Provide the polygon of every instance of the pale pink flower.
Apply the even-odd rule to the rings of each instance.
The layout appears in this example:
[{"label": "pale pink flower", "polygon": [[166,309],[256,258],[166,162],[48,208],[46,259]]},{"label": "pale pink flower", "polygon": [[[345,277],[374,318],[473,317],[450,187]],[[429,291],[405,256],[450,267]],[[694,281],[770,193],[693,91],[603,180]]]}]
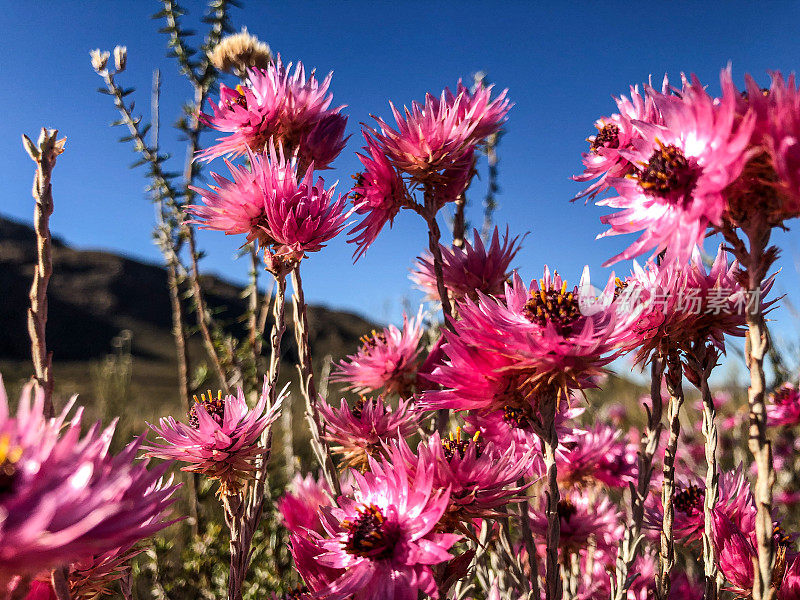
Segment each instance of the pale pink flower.
[{"label": "pale pink flower", "polygon": [[737,97],[725,85],[723,97],[716,100],[709,95],[695,76],[691,82],[686,82],[680,96],[654,94],[654,100],[663,117],[663,126],[639,120],[633,123],[643,137],[630,143],[632,148],[619,152],[637,168],[627,177],[608,178],[608,183],[617,189],[619,196],[602,200],[598,204],[624,210],[600,218],[611,227],[602,236],[641,232],[641,236],[623,252],[607,261],[606,265],[625,259],[630,259],[651,250],[667,252],[666,260],[688,259],[695,245],[701,243],[709,226],[720,225],[726,210],[725,190],[741,173],[748,156],[747,147],[754,123],[751,112],[742,119],[737,118]]},{"label": "pale pink flower", "polygon": [[320,509],[331,505],[330,490],[324,479],[316,479],[310,473],[303,478],[298,472],[292,481],[287,492],[278,500],[277,505],[284,526],[292,533],[310,530],[322,533],[322,526],[319,516]]},{"label": "pale pink flower", "polygon": [[770,395],[770,404],[767,405],[767,418],[769,426],[774,427],[790,427],[800,423],[800,391],[798,387],[790,383],[786,383]]},{"label": "pale pink flower", "polygon": [[54,419],[43,417],[44,393],[29,385],[23,390],[15,417],[10,416],[6,393],[0,379],[0,544],[0,590],[14,575],[35,575],[41,571],[87,560],[94,555],[101,555],[132,544],[150,536],[173,522],[166,519],[166,510],[174,501],[173,495],[177,487],[161,479],[171,463],[166,463],[148,471],[148,461],[135,461],[144,438],[140,437],[115,456],[108,452],[115,424],[103,430],[98,422],[81,437],[81,409],[70,421],[66,421],[72,402]]},{"label": "pale pink flower", "polygon": [[433,465],[433,488],[450,492],[450,503],[440,525],[440,530],[445,531],[455,528],[467,530],[472,519],[495,517],[506,514],[505,508],[509,503],[521,499],[524,486],[519,486],[518,482],[528,471],[534,450],[530,450],[519,458],[513,445],[505,450],[500,450],[492,442],[482,443],[480,432],[476,432],[472,437],[462,437],[460,427],[455,434],[450,434],[449,439],[442,440],[437,431],[426,441],[418,444],[416,455],[404,440],[398,440],[391,446],[391,460],[393,464],[404,463],[410,473],[414,473],[418,464]]},{"label": "pale pink flower", "polygon": [[349,356],[336,365],[337,369],[332,376],[333,381],[347,382],[349,388],[361,393],[376,392],[383,389],[388,394],[396,393],[405,398],[409,395],[415,383],[420,356],[420,343],[422,336],[422,308],[415,317],[410,319],[404,314],[404,322],[402,331],[392,324],[379,332],[373,331],[370,335],[362,336],[362,345],[358,352]]},{"label": "pale pink flower", "polygon": [[404,465],[370,461],[371,472],[363,474],[353,472],[357,487],[352,497],[339,497],[337,507],[323,510],[323,522],[327,536],[313,536],[309,539],[317,546],[315,561],[322,568],[342,570],[341,574],[325,588],[317,591],[316,597],[322,600],[343,600],[351,597],[357,600],[380,598],[388,600],[415,600],[420,592],[435,598],[440,598],[431,567],[453,558],[448,550],[460,537],[456,535],[436,533],[435,528],[449,504],[449,493],[434,490],[434,466],[420,462],[416,467],[414,476],[410,477]]},{"label": "pale pink flower", "polygon": [[211,101],[212,115],[201,114],[200,119],[209,127],[230,134],[200,154],[201,159],[209,160],[221,156],[232,158],[244,155],[249,151],[257,153],[265,150],[270,139],[280,144],[292,155],[297,150],[301,162],[306,165],[316,161],[316,168],[325,168],[343,149],[345,142],[342,138],[347,118],[339,113],[343,107],[329,109],[332,97],[328,91],[332,73],[319,83],[313,73],[306,79],[304,66],[299,61],[291,74],[291,62],[285,68],[279,56],[267,69],[251,69],[248,73],[247,85],[232,89],[221,84],[219,103]]},{"label": "pale pink flower", "polygon": [[[521,247],[517,243],[519,237],[509,238],[507,228],[501,245],[496,226],[488,250],[485,246],[477,230],[473,230],[473,244],[465,239],[463,248],[440,246],[444,283],[452,300],[460,300],[466,297],[477,300],[477,292],[497,297],[503,293],[504,285],[510,277],[509,265]],[[432,256],[427,252],[418,259],[410,277],[426,294],[429,299],[439,300],[439,296]]]},{"label": "pale pink flower", "polygon": [[385,443],[399,437],[405,437],[416,431],[418,424],[418,416],[413,410],[410,399],[406,400],[400,399],[396,410],[391,409],[382,396],[367,398],[362,396],[351,410],[345,399],[341,400],[340,408],[336,409],[323,400],[318,403],[318,407],[325,424],[325,438],[335,445],[330,449],[335,453],[342,455],[344,467],[356,468],[363,472],[367,468],[369,457],[379,457]]},{"label": "pale pink flower", "polygon": [[255,467],[254,460],[269,451],[259,444],[260,436],[277,418],[286,392],[282,393],[275,404],[267,408],[269,392],[265,378],[262,392],[254,408],[249,408],[241,387],[236,395],[223,396],[221,391],[214,397],[210,391],[196,399],[188,415],[187,423],[177,421],[171,416],[161,418],[158,425],[147,424],[165,443],[154,443],[144,448],[149,456],[178,460],[186,464],[181,470],[203,474],[210,478],[220,480],[220,495],[239,493],[245,482],[253,476]]}]

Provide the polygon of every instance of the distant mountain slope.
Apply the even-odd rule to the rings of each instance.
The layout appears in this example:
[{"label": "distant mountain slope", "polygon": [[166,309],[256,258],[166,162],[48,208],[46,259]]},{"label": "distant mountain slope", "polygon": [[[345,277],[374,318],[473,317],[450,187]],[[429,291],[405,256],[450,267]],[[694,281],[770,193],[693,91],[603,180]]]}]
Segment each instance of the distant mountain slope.
[{"label": "distant mountain slope", "polygon": [[[151,360],[173,362],[175,358],[171,332],[171,319],[165,271],[162,267],[141,262],[108,252],[75,250],[56,238],[53,250],[54,273],[49,286],[49,313],[47,341],[56,362],[94,360],[111,352],[111,340],[125,328],[133,333],[132,355]],[[30,348],[26,322],[29,290],[36,258],[34,230],[25,224],[0,217],[0,360],[14,361],[30,359]],[[353,351],[357,346],[359,337],[374,325],[355,314],[318,307],[309,307],[310,341],[314,355],[321,358],[328,353],[337,358]],[[208,305],[219,312],[220,318],[234,324],[245,311],[245,301],[241,297],[242,289],[215,277],[204,277]],[[293,336],[289,330],[285,338],[286,358],[291,359],[295,353]]]}]

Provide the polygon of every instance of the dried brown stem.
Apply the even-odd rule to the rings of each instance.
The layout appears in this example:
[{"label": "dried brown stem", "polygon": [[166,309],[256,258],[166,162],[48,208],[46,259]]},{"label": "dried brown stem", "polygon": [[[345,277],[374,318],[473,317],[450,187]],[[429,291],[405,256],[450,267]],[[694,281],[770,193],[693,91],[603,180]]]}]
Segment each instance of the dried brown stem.
[{"label": "dried brown stem", "polygon": [[54,385],[52,370],[52,353],[48,353],[46,345],[46,326],[48,314],[47,288],[52,273],[51,234],[49,228],[49,218],[53,212],[53,202],[51,180],[57,157],[63,152],[65,139],[57,140],[57,130],[48,130],[43,127],[36,146],[30,139],[23,135],[23,145],[36,164],[32,195],[35,201],[34,222],[37,244],[37,262],[34,269],[34,276],[29,296],[30,302],[28,313],[28,329],[30,338],[35,382],[37,387],[44,395],[44,415],[49,418],[55,416],[52,398]]},{"label": "dried brown stem", "polygon": [[664,455],[662,496],[663,514],[662,529],[660,539],[660,551],[659,566],[656,584],[656,593],[658,600],[668,600],[670,589],[670,573],[675,563],[673,526],[674,520],[675,472],[675,463],[680,432],[680,410],[684,401],[682,385],[682,367],[678,353],[672,350],[667,353],[666,364],[666,383],[670,396],[668,412],[669,436]]},{"label": "dried brown stem", "polygon": [[[533,488],[529,487],[526,490],[526,498],[524,502],[520,504],[520,512],[521,528],[523,544],[527,553],[530,572],[530,586],[533,598],[540,598],[539,575],[539,566],[538,555],[530,526],[529,508],[530,504],[530,494]],[[524,478],[518,481],[518,487],[525,487]]]},{"label": "dried brown stem", "polygon": [[292,281],[294,292],[293,299],[295,331],[299,357],[298,371],[300,376],[301,389],[306,403],[306,416],[311,434],[311,444],[317,459],[322,468],[326,481],[337,498],[341,493],[340,483],[333,463],[328,445],[324,437],[324,427],[317,406],[318,399],[314,379],[313,368],[308,339],[309,331],[307,311],[299,265],[292,272]]},{"label": "dried brown stem", "polygon": [[545,591],[546,600],[562,600],[562,588],[561,569],[558,557],[558,552],[560,537],[560,519],[558,509],[560,497],[557,479],[556,451],[558,444],[558,438],[555,423],[555,419],[557,408],[557,398],[553,395],[544,399],[540,407],[541,421],[541,428],[536,428],[543,445],[544,455],[544,464],[546,475],[546,513],[547,521]]},{"label": "dried brown stem", "polygon": [[465,212],[466,204],[466,197],[464,192],[455,199],[455,210],[453,222],[453,246],[459,248],[463,248],[464,244],[466,224]]},{"label": "dried brown stem", "polygon": [[635,488],[631,484],[631,524],[626,529],[618,554],[615,576],[612,580],[611,600],[621,600],[627,599],[627,592],[636,577],[630,575],[633,564],[640,553],[645,503],[650,491],[654,460],[663,427],[662,422],[663,406],[661,394],[661,382],[665,367],[664,361],[659,357],[655,357],[651,364],[651,407],[645,407],[647,414],[647,425],[640,442],[637,461],[638,465],[637,484]]}]

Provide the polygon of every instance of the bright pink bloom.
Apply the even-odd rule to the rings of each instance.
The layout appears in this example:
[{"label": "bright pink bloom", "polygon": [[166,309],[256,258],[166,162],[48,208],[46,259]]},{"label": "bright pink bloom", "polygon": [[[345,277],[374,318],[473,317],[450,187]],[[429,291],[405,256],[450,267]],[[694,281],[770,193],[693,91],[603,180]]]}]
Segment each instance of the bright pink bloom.
[{"label": "bright pink bloom", "polygon": [[[585,171],[580,175],[572,177],[574,181],[585,182],[595,180],[586,190],[577,195],[574,199],[584,198],[593,199],[610,187],[608,180],[626,176],[634,171],[635,165],[622,153],[632,148],[633,141],[641,139],[642,135],[635,125],[636,121],[662,125],[663,120],[654,101],[653,88],[647,85],[643,96],[640,92],[638,86],[630,86],[630,99],[622,95],[615,99],[619,112],[608,117],[602,117],[596,121],[595,126],[598,132],[587,140],[590,144],[590,151],[581,155]],[[666,76],[662,85],[662,93],[666,94],[670,90]]]},{"label": "bright pink bloom", "polygon": [[455,435],[451,433],[449,439],[442,440],[437,431],[425,442],[419,443],[416,455],[403,439],[395,442],[392,447],[391,457],[393,465],[404,463],[413,474],[418,464],[434,465],[433,487],[442,491],[450,490],[450,503],[442,520],[440,530],[468,527],[471,520],[478,518],[496,517],[507,512],[503,509],[508,503],[520,499],[523,488],[516,484],[528,471],[534,450],[519,458],[513,446],[502,451],[490,442],[483,444],[479,431],[472,437],[462,439],[460,427]]},{"label": "bright pink bloom", "polygon": [[[617,546],[624,530],[621,520],[622,515],[606,496],[601,495],[595,499],[596,494],[573,491],[563,497],[558,504],[561,531],[559,542],[559,547],[565,556],[586,547],[590,540],[594,540],[600,550],[607,551]],[[530,510],[531,530],[543,540],[547,536],[546,497],[542,493],[539,508]]]},{"label": "bright pink bloom", "polygon": [[800,391],[797,386],[787,383],[774,392],[770,398],[770,403],[767,407],[767,417],[769,426],[774,427],[786,426],[790,427],[800,423]]},{"label": "bright pink bloom", "polygon": [[337,508],[326,509],[322,515],[327,537],[315,536],[311,538],[317,546],[316,561],[321,568],[342,569],[343,573],[325,589],[318,591],[317,597],[326,600],[341,600],[352,597],[356,600],[379,598],[390,600],[416,600],[420,591],[434,598],[440,598],[431,567],[452,558],[448,550],[460,537],[456,535],[436,533],[435,528],[449,504],[449,493],[434,490],[434,466],[420,462],[416,467],[414,476],[410,477],[404,465],[370,461],[371,473],[353,473],[357,485],[353,498],[340,496]]},{"label": "bright pink bloom", "polygon": [[347,383],[349,388],[360,393],[376,392],[383,389],[390,394],[395,393],[405,398],[409,395],[415,382],[420,355],[420,343],[422,335],[422,308],[415,317],[409,320],[405,314],[402,332],[392,324],[381,331],[362,337],[362,345],[358,352],[349,356],[338,364],[332,380]]},{"label": "bright pink bloom", "polygon": [[497,410],[516,409],[527,415],[537,410],[540,394],[552,394],[566,400],[570,390],[596,386],[595,378],[603,372],[602,368],[618,355],[617,346],[628,336],[627,326],[619,319],[613,298],[614,282],[612,278],[598,300],[592,292],[587,268],[579,286],[568,292],[567,283],[546,268],[543,280],[533,282],[528,289],[516,273],[501,300],[480,295],[477,303],[467,299],[459,304],[460,320],[454,323],[454,332],[444,332],[448,344],[443,347],[450,360],[434,371],[430,378],[443,386],[443,390],[426,391],[420,406],[427,409],[450,408],[458,410]]},{"label": "bright pink bloom", "polygon": [[[427,93],[424,105],[415,102],[402,113],[391,105],[398,129],[394,129],[381,119],[376,117],[380,131],[369,130],[394,166],[418,182],[429,184],[440,182],[442,173],[463,161],[465,157],[488,136],[500,130],[510,106],[504,91],[494,101],[489,100],[491,88],[481,88],[473,95],[459,83],[458,95],[454,96],[449,90],[445,90],[439,99]],[[471,168],[470,164],[462,166],[460,170]],[[454,194],[460,194],[463,188]]]},{"label": "bright pink bloom", "polygon": [[292,533],[310,530],[322,533],[322,526],[319,515],[320,509],[331,505],[331,501],[329,496],[330,490],[324,479],[317,480],[310,473],[304,478],[297,473],[290,485],[290,489],[278,500],[277,505],[284,526]]},{"label": "bright pink bloom", "polygon": [[[639,120],[633,123],[643,137],[631,142],[631,149],[619,152],[637,168],[629,177],[608,178],[609,184],[616,188],[620,196],[602,200],[597,204],[624,209],[600,219],[611,228],[599,237],[642,231],[641,236],[623,252],[608,261],[604,265],[638,256],[649,250],[667,251],[666,260],[688,259],[695,245],[701,243],[709,226],[719,225],[726,210],[725,190],[741,173],[748,156],[747,147],[754,123],[751,113],[741,120],[737,118],[738,97],[723,85],[724,96],[716,101],[707,92],[696,77],[685,84],[680,97],[662,94],[654,95],[654,100],[663,117],[663,126]],[[722,79],[731,76],[723,70]]]},{"label": "bright pink bloom", "polygon": [[635,262],[632,275],[626,279],[619,293],[618,304],[633,317],[631,328],[633,334],[626,343],[627,348],[636,349],[635,362],[646,362],[662,344],[688,352],[694,344],[711,341],[720,353],[725,353],[725,335],[742,337],[745,333],[746,313],[753,310],[755,302],[760,302],[762,311],[767,311],[774,301],[767,302],[765,298],[772,286],[773,276],[764,282],[758,298],[750,297],[740,282],[740,270],[738,262],[729,263],[727,254],[721,245],[711,268],[707,270],[699,249],[695,246],[689,263],[679,260],[657,264],[650,259],[643,268]]},{"label": "bright pink bloom", "polygon": [[285,393],[280,395],[276,403],[267,409],[269,391],[265,377],[264,387],[254,409],[249,409],[243,391],[239,388],[237,395],[223,396],[221,391],[216,397],[210,392],[197,398],[189,413],[187,423],[178,422],[171,416],[161,418],[158,425],[147,424],[166,443],[162,444],[155,443],[144,448],[149,456],[172,459],[187,463],[181,470],[200,473],[220,482],[219,494],[235,494],[239,492],[243,484],[253,476],[255,459],[269,451],[258,443],[262,433],[277,419]]},{"label": "bright pink bloom", "polygon": [[[463,248],[440,246],[444,283],[452,300],[460,300],[466,297],[477,300],[477,292],[492,296],[498,296],[503,293],[504,285],[510,277],[509,265],[521,247],[517,243],[519,237],[509,238],[507,228],[501,246],[496,226],[488,250],[487,250],[477,230],[473,230],[473,244],[465,239]],[[432,256],[427,252],[419,258],[410,277],[427,295],[428,299],[439,300],[439,296]]]},{"label": "bright pink bloom", "polygon": [[329,109],[332,97],[328,92],[332,73],[319,83],[312,72],[307,81],[303,65],[299,61],[291,74],[291,62],[284,68],[280,57],[266,69],[253,69],[249,71],[247,85],[232,89],[221,84],[219,104],[211,101],[212,115],[200,114],[203,124],[231,135],[217,139],[218,143],[201,153],[200,158],[208,160],[221,156],[232,158],[244,155],[249,151],[257,153],[265,150],[270,139],[283,146],[290,155],[298,151],[301,162],[306,165],[315,162],[318,169],[326,167],[342,150],[346,141],[342,138],[347,118],[339,113],[343,107]]},{"label": "bright pink bloom", "polygon": [[387,158],[378,144],[365,129],[364,134],[367,146],[363,148],[367,154],[357,154],[364,167],[363,171],[354,176],[355,184],[350,193],[353,201],[354,213],[367,216],[347,234],[353,236],[348,242],[357,244],[357,249],[354,254],[356,260],[364,254],[387,222],[392,225],[394,219],[401,208],[409,203],[408,194],[403,179]]},{"label": "bright pink bloom", "polygon": [[146,538],[170,524],[164,511],[175,501],[172,497],[177,487],[160,479],[171,465],[166,463],[148,471],[148,461],[134,462],[144,438],[139,438],[115,456],[108,453],[115,424],[103,430],[98,422],[81,438],[81,409],[70,421],[66,421],[72,402],[54,419],[43,417],[44,394],[28,385],[22,393],[15,417],[11,417],[6,394],[0,379],[0,538],[0,590],[13,575],[34,575],[40,571],[86,560],[93,555],[103,554]]},{"label": "bright pink bloom", "polygon": [[345,228],[348,215],[345,211],[346,197],[333,198],[334,186],[326,191],[322,178],[313,183],[313,165],[307,169],[302,180],[298,183],[295,163],[284,159],[282,148],[279,152],[271,145],[268,154],[259,155],[248,152],[250,167],[232,165],[226,161],[232,175],[230,181],[213,172],[212,176],[217,184],[209,189],[192,188],[202,196],[205,205],[191,205],[186,208],[197,217],[194,222],[206,229],[221,230],[228,234],[246,233],[248,241],[256,240],[263,246],[269,246],[274,253],[283,256],[287,255],[299,261],[305,253],[318,251]]},{"label": "bright pink bloom", "polygon": [[593,428],[586,431],[574,430],[575,441],[563,443],[563,449],[557,456],[558,477],[563,488],[578,487],[595,487],[603,485],[613,488],[626,488],[631,483],[635,483],[637,470],[636,450],[621,438],[621,430],[597,422]]},{"label": "bright pink bloom", "polygon": [[396,410],[392,410],[381,396],[366,398],[362,396],[351,410],[346,401],[342,398],[340,409],[333,408],[322,399],[317,405],[325,423],[325,438],[336,445],[330,450],[343,456],[344,465],[364,471],[367,467],[369,457],[379,457],[384,444],[399,437],[405,437],[416,431],[419,417],[412,411],[411,400],[400,399]]}]

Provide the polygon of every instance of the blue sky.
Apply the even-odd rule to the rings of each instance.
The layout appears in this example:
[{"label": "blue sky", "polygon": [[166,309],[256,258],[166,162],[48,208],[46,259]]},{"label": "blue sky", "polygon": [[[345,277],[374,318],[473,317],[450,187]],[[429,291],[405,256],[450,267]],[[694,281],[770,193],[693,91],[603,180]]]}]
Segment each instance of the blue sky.
[{"label": "blue sky", "polygon": [[[325,181],[340,180],[340,191],[347,191],[352,173],[358,170],[359,122],[370,122],[370,113],[387,117],[389,100],[403,105],[482,70],[515,102],[499,152],[501,193],[495,222],[517,233],[531,232],[515,262],[525,278],[540,276],[544,263],[557,267],[569,280],[576,280],[587,263],[599,280],[609,273],[599,265],[634,238],[593,240],[602,229],[599,208],[568,201],[581,188],[569,178],[580,170],[580,157],[595,118],[613,111],[612,95],[626,92],[631,83],[692,71],[716,91],[719,70],[731,60],[737,83],[747,71],[765,83],[767,69],[794,70],[797,64],[800,3],[727,2],[722,11],[705,3],[673,2],[634,7],[628,2],[531,3],[527,2],[310,2],[268,3],[251,1],[232,13],[236,28],[245,25],[287,60],[300,60],[324,74],[333,69],[334,105],[347,104],[351,140]],[[35,135],[41,125],[59,128],[68,139],[67,152],[60,158],[54,180],[56,210],[51,229],[77,247],[110,249],[154,262],[161,259],[150,238],[154,209],[144,194],[144,172],[127,168],[134,158],[129,146],[116,141],[122,130],[107,127],[117,117],[109,98],[94,91],[102,83],[89,66],[89,49],[127,45],[129,54],[128,69],[120,78],[126,86],[135,86],[138,110],[149,113],[149,90],[153,68],[160,67],[163,80],[162,123],[164,145],[175,154],[174,170],[182,169],[183,149],[169,128],[190,88],[165,53],[166,39],[149,15],[159,9],[158,2],[70,1],[59,3],[10,3],[4,10],[6,24],[0,48],[2,67],[0,138],[0,175],[5,187],[0,213],[30,221],[32,164],[20,146],[20,133]],[[408,268],[428,242],[423,224],[417,215],[401,215],[354,267],[351,259],[352,247],[339,238],[307,262],[304,279],[309,300],[356,311],[380,320],[397,320],[405,297],[415,304],[421,298],[407,279]],[[239,240],[205,231],[199,241],[208,254],[203,267],[233,280],[245,279],[246,262],[232,262]],[[783,252],[778,290],[797,296],[800,245],[795,231],[776,236]],[[186,0],[187,24],[202,31],[203,3]],[[472,187],[470,217],[479,224],[484,184],[479,181]],[[787,311],[779,311],[778,335],[796,336],[795,326]]]}]

